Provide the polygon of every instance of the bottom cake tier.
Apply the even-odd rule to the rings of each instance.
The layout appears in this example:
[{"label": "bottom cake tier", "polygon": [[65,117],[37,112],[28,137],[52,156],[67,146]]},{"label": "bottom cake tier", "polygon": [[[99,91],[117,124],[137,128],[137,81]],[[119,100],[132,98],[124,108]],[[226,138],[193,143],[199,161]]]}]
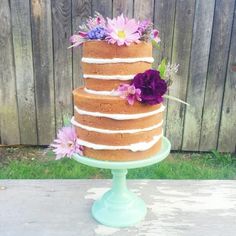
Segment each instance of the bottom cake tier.
[{"label": "bottom cake tier", "polygon": [[87,93],[83,88],[79,88],[73,91],[75,107],[75,114],[72,120],[72,124],[75,126],[78,139],[77,142],[84,147],[83,155],[85,156],[101,160],[118,161],[125,161],[138,160],[148,158],[157,153],[161,149],[163,132],[162,130],[164,106],[160,104],[149,106],[136,101],[134,105],[129,105],[126,100],[119,97],[99,95]]}]

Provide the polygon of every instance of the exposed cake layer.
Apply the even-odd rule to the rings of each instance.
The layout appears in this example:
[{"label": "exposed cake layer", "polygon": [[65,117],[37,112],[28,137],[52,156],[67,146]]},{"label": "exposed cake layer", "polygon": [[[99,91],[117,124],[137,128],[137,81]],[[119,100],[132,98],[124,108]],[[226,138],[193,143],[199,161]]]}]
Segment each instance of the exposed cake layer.
[{"label": "exposed cake layer", "polygon": [[148,57],[152,57],[152,45],[151,43],[141,42],[139,44],[133,43],[129,46],[119,46],[116,44],[108,44],[107,42],[103,41],[88,41],[90,42],[85,42],[83,45],[83,57],[88,58],[129,58]]},{"label": "exposed cake layer", "polygon": [[123,83],[130,84],[130,80],[109,80],[103,80],[102,83],[100,79],[96,79],[88,78],[86,79],[85,80],[85,87],[89,89],[94,90],[100,91],[107,90],[111,91],[112,90],[115,88],[118,88],[119,85]]},{"label": "exposed cake layer", "polygon": [[[76,107],[78,108],[77,111],[80,110],[84,115],[83,111],[87,111],[88,115],[92,115],[92,114],[88,112],[97,112],[107,114],[115,114],[120,115],[116,117],[122,117],[122,114],[129,114],[128,119],[133,117],[132,114],[140,114],[140,118],[148,116],[153,115],[160,112],[164,109],[162,104],[152,105],[152,106],[138,102],[135,102],[132,106],[128,104],[126,100],[116,96],[108,96],[96,95],[88,93],[85,92],[83,87],[79,88],[78,88],[73,91],[74,97],[74,102]],[[94,116],[99,116],[99,114],[95,114]],[[116,119],[115,116],[114,119]]]},{"label": "exposed cake layer", "polygon": [[117,145],[117,146],[133,144],[133,143],[137,143],[145,141],[151,141],[153,137],[153,136],[162,134],[162,127],[155,128],[151,130],[145,131],[141,131],[133,133],[127,133],[123,132],[117,133],[108,133],[89,131],[86,129],[76,126],[76,132],[79,138],[88,142],[99,144],[110,145]]},{"label": "exposed cake layer", "polygon": [[135,152],[128,150],[97,150],[92,148],[84,147],[84,154],[85,156],[101,160],[114,161],[128,161],[144,159],[152,156],[156,154],[161,148],[162,140],[161,138],[158,142],[149,149],[145,151],[139,151]]},{"label": "exposed cake layer", "polygon": [[160,112],[154,115],[145,117],[143,118],[122,120],[122,122],[119,122],[119,120],[103,117],[99,117],[87,115],[82,115],[75,111],[75,121],[76,121],[80,124],[92,127],[104,129],[118,130],[131,129],[141,129],[151,127],[157,124],[163,123],[162,122],[163,116],[163,112]]},{"label": "exposed cake layer", "polygon": [[[119,97],[105,96],[90,94],[85,92],[83,88],[74,90],[75,116],[72,120],[72,124],[76,127],[76,131],[78,136],[78,143],[85,147],[85,155],[99,159],[103,158],[107,159],[109,155],[110,160],[117,160],[115,156],[125,153],[129,156],[130,160],[136,156],[137,159],[151,156],[151,150],[157,150],[162,136],[162,113],[165,107],[161,104],[150,106],[137,102],[132,106],[129,105],[126,100]],[[114,153],[118,151],[118,155]],[[135,155],[132,154],[134,151]]]},{"label": "exposed cake layer", "polygon": [[102,41],[92,41],[86,42],[83,46],[83,56],[82,60],[83,76],[85,80],[85,84],[86,88],[99,91],[116,89],[121,83],[130,83],[130,79],[131,81],[135,75],[146,70],[150,69],[153,62],[152,51],[152,44],[150,43],[142,42],[138,44],[133,43],[129,46],[121,46],[110,44],[106,42]]},{"label": "exposed cake layer", "polygon": [[[114,75],[112,76],[119,75],[134,75],[140,73],[140,71],[143,72],[151,68],[151,63],[143,62],[136,62],[134,63],[119,63],[115,64],[111,63],[103,64],[96,64],[82,63],[82,67],[83,71],[84,74],[97,75]],[[100,80],[102,83],[104,79],[100,79]]]}]

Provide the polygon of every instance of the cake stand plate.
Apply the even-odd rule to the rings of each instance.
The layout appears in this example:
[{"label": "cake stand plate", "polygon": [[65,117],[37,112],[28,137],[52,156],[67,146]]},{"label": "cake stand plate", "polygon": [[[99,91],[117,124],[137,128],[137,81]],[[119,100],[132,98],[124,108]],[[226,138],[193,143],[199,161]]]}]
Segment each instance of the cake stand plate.
[{"label": "cake stand plate", "polygon": [[125,227],[133,225],[140,221],[145,217],[147,210],[146,206],[143,200],[137,196],[127,188],[126,181],[127,169],[138,168],[147,166],[152,165],[161,161],[167,157],[170,152],[171,145],[169,141],[166,137],[163,137],[161,150],[157,154],[152,157],[146,159],[134,161],[121,162],[107,161],[98,160],[82,156],[75,154],[73,157],[75,160],[86,165],[99,168],[111,169],[113,177],[112,182],[112,188],[103,195],[99,200],[95,201],[92,207],[92,214],[95,219],[99,222],[105,225],[115,227]]}]

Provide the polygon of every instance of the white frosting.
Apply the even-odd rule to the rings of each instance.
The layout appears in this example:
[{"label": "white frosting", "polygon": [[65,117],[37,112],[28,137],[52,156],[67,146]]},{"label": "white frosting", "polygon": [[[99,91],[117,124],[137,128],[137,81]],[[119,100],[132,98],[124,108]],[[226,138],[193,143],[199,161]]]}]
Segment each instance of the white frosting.
[{"label": "white frosting", "polygon": [[137,119],[146,117],[154,115],[159,113],[165,110],[165,106],[163,105],[161,105],[161,106],[159,109],[144,113],[128,114],[112,114],[108,113],[94,112],[82,110],[80,109],[76,106],[74,107],[76,112],[80,114],[81,115],[86,115],[98,117],[102,117],[109,118],[117,120],[124,120]]},{"label": "white frosting", "polygon": [[152,63],[154,62],[154,58],[152,57],[148,57],[132,58],[113,58],[109,59],[97,58],[89,58],[83,57],[82,60],[82,62],[92,64],[99,64],[122,63],[127,63],[144,62]]},{"label": "white frosting", "polygon": [[98,150],[120,150],[124,149],[126,150],[130,150],[134,152],[139,151],[145,151],[149,149],[157,143],[163,135],[163,132],[162,134],[154,136],[152,140],[148,142],[141,142],[128,145],[120,146],[116,146],[97,144],[89,142],[79,139],[77,139],[78,144],[90,148]]},{"label": "white frosting", "polygon": [[98,95],[113,96],[119,96],[119,93],[114,90],[110,91],[100,91],[92,90],[85,88],[84,87],[84,91],[88,93]]},{"label": "white frosting", "polygon": [[88,78],[96,79],[111,80],[132,80],[134,78],[135,74],[133,75],[106,75],[90,74],[83,74],[83,76],[85,79]]},{"label": "white frosting", "polygon": [[112,134],[120,134],[118,133],[124,134],[126,133],[131,134],[140,132],[149,131],[150,131],[157,128],[162,126],[163,122],[163,120],[159,123],[149,127],[137,129],[123,130],[114,130],[102,129],[88,126],[81,124],[76,121],[75,120],[73,116],[70,122],[74,125],[83,129],[90,131],[99,132],[97,133]]}]

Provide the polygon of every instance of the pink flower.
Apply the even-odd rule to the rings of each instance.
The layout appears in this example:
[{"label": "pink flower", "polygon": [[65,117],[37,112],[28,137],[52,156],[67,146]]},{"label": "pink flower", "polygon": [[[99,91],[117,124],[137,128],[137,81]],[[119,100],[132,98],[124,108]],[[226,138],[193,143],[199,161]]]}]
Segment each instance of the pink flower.
[{"label": "pink flower", "polygon": [[86,24],[87,26],[90,30],[93,29],[98,26],[105,27],[106,22],[104,18],[100,13],[96,12],[95,17],[93,18],[91,17],[88,19]]},{"label": "pink flower", "polygon": [[78,144],[77,141],[77,137],[76,132],[74,127],[62,127],[58,132],[57,137],[50,146],[52,149],[53,147],[53,151],[56,155],[56,160],[66,157],[70,158],[75,154],[83,155],[83,147]]},{"label": "pink flower", "polygon": [[87,33],[85,32],[79,31],[78,34],[76,34],[72,35],[69,39],[70,43],[72,43],[72,44],[69,48],[73,47],[77,47],[81,45],[82,43],[86,41],[87,35]]},{"label": "pink flower", "polygon": [[118,88],[117,91],[121,98],[127,99],[127,100],[129,104],[129,105],[133,105],[135,101],[136,100],[141,101],[140,94],[141,96],[141,91],[140,89],[136,89],[134,85],[125,84],[121,84]]},{"label": "pink flower", "polygon": [[113,44],[117,43],[119,45],[117,46],[125,45],[129,45],[133,42],[139,43],[140,35],[138,31],[139,25],[134,19],[130,19],[126,18],[122,14],[116,18],[112,19],[107,18],[107,27],[108,35],[106,39],[109,43]]},{"label": "pink flower", "polygon": [[151,39],[155,41],[157,43],[159,43],[161,41],[159,35],[159,31],[155,29],[153,29],[151,33]]}]

